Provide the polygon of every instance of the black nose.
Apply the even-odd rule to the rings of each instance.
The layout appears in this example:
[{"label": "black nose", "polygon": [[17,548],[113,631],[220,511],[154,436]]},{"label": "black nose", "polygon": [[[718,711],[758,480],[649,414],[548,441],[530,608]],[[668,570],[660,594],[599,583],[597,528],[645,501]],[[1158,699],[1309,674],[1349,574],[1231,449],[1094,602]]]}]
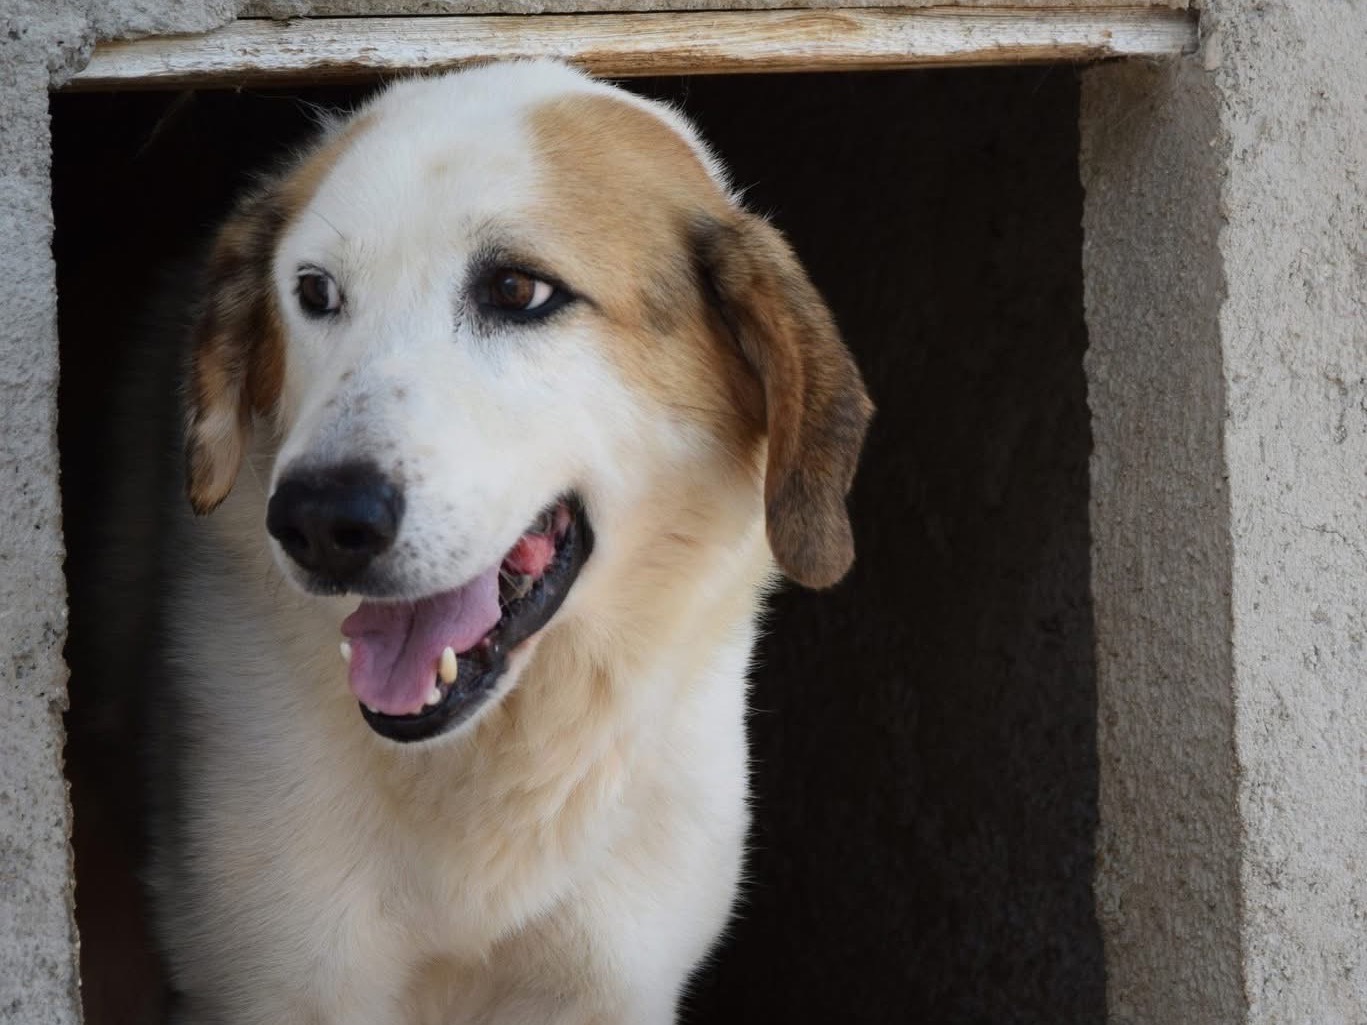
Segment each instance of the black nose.
[{"label": "black nose", "polygon": [[403,513],[403,494],[372,464],[354,463],[325,468],[289,472],[279,483],[267,506],[267,530],[301,568],[335,583],[344,584],[362,573],[374,559],[393,545]]}]

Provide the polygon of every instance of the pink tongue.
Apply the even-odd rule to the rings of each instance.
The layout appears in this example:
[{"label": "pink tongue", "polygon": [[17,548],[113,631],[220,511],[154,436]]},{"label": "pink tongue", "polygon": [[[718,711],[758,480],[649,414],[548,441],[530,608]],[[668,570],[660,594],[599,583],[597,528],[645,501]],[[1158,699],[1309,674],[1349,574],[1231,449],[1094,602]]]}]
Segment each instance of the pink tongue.
[{"label": "pink tongue", "polygon": [[500,613],[498,598],[499,565],[494,566],[462,587],[410,604],[363,601],[357,610],[343,621],[340,632],[351,642],[352,653],[349,668],[349,684],[358,701],[386,715],[415,714],[421,710],[435,682],[438,664],[443,649],[450,645],[458,654],[471,648],[499,621]]}]

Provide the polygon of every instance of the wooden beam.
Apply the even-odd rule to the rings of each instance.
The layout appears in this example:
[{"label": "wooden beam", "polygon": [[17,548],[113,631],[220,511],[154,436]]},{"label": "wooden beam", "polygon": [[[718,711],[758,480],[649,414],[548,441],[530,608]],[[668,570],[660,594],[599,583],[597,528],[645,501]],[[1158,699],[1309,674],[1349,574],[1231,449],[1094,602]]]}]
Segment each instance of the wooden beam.
[{"label": "wooden beam", "polygon": [[406,72],[442,70],[499,58],[557,57],[609,77],[661,75],[891,69],[930,66],[1072,62],[1117,57],[1171,57],[1194,50],[1197,41],[1193,14],[1165,8],[1071,8],[924,8],[603,14],[383,17],[291,20],[242,19],[205,35],[164,37],[99,44],[88,66],[65,87],[73,92],[146,88],[212,88],[290,86],[364,80]]},{"label": "wooden beam", "polygon": [[607,13],[749,10],[871,8],[1076,8],[1080,9],[1157,7],[1189,9],[1199,7],[1204,0],[240,0],[238,18],[259,18],[394,16]]}]

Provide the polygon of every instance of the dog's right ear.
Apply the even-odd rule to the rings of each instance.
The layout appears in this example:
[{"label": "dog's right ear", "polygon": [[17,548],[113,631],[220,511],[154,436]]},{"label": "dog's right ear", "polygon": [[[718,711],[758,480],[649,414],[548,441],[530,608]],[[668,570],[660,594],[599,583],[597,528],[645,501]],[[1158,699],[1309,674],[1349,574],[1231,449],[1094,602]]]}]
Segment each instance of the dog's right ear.
[{"label": "dog's right ear", "polygon": [[285,214],[274,185],[268,185],[243,197],[220,229],[210,251],[201,280],[198,309],[192,331],[192,350],[186,383],[186,486],[195,514],[208,514],[230,493],[250,441],[253,413],[269,414],[279,400],[284,374],[283,328],[272,282],[272,264],[276,244],[285,223]]}]

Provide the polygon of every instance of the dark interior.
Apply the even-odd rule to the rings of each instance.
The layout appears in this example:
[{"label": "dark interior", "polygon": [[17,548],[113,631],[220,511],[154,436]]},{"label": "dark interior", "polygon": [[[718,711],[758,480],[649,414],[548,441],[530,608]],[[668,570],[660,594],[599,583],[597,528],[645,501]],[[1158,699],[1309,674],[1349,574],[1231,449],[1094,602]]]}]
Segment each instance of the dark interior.
[{"label": "dark interior", "polygon": [[[852,502],[859,555],[852,577],[827,594],[782,593],[761,650],[753,697],[754,829],[746,898],[726,941],[692,990],[688,1023],[1099,1023],[1104,1020],[1103,959],[1090,890],[1097,813],[1096,712],[1087,533],[1089,430],[1083,369],[1076,71],[1063,67],[870,74],[669,79],[634,86],[681,102],[730,165],[750,204],[785,228],[832,307],[880,405]],[[63,366],[60,432],[72,614],[69,770],[77,809],[78,907],[88,1021],[133,1022],[153,967],[137,924],[133,850],[120,826],[134,812],[126,744],[82,685],[83,565],[96,541],[110,386],[156,289],[176,276],[249,174],[311,130],[314,104],[347,105],[364,91],[241,92],[53,97],[56,236]]]}]

